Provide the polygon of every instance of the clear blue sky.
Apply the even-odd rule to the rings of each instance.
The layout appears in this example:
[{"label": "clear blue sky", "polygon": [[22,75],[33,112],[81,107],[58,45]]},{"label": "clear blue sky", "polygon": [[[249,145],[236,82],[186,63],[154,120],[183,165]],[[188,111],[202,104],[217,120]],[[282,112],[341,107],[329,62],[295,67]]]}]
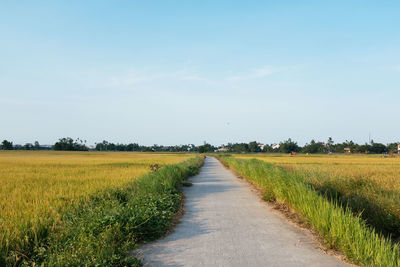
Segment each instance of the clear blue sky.
[{"label": "clear blue sky", "polygon": [[93,144],[104,139],[113,142],[138,142],[145,145],[199,143],[206,141],[216,145],[229,142],[246,142],[256,140],[267,143],[274,143],[290,137],[302,144],[313,139],[324,141],[331,135],[335,141],[353,140],[360,143],[366,142],[370,132],[375,142],[400,141],[400,1],[283,1],[0,1],[0,139],[7,139],[21,144],[37,140],[43,144],[51,144],[61,137],[79,137]]}]

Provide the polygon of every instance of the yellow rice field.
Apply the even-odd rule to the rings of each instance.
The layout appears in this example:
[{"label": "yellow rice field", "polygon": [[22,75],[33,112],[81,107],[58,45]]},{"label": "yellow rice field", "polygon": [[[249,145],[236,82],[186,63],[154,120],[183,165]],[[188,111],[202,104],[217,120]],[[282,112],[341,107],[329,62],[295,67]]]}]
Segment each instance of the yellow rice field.
[{"label": "yellow rice field", "polygon": [[316,183],[328,180],[336,180],[340,179],[369,180],[378,183],[384,190],[396,190],[400,192],[400,157],[388,157],[384,158],[380,155],[300,155],[290,156],[281,154],[277,155],[266,154],[264,155],[238,155],[237,158],[257,158],[272,163],[289,170],[307,174],[308,179],[312,179]]},{"label": "yellow rice field", "polygon": [[379,231],[389,236],[393,237],[396,242],[400,242],[400,157],[384,157],[380,155],[299,155],[292,156],[286,155],[275,155],[267,154],[265,155],[237,155],[238,158],[257,158],[276,165],[296,174],[300,178],[323,194],[327,194],[332,198],[341,203],[345,206],[349,206],[355,213],[361,213],[361,215],[369,224]]},{"label": "yellow rice field", "polygon": [[141,176],[150,171],[150,164],[157,164],[161,165],[178,163],[192,156],[188,154],[166,154],[122,152],[67,152],[45,151],[0,151],[0,245],[22,238],[21,234],[28,231],[36,232],[45,225],[47,230],[50,225],[56,226],[63,210],[67,208],[76,201],[86,197],[90,194],[109,187],[118,187]]}]

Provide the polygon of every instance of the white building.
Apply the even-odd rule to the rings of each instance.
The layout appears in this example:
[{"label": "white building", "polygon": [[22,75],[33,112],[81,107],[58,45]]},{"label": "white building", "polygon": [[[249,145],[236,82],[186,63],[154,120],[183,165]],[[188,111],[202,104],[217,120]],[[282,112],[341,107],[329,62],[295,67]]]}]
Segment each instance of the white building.
[{"label": "white building", "polygon": [[279,149],[280,148],[280,144],[273,144],[272,147],[272,149]]},{"label": "white building", "polygon": [[221,147],[216,150],[218,152],[228,152],[229,151],[228,147]]},{"label": "white building", "polygon": [[262,150],[264,149],[265,145],[262,143],[258,143],[258,147]]}]

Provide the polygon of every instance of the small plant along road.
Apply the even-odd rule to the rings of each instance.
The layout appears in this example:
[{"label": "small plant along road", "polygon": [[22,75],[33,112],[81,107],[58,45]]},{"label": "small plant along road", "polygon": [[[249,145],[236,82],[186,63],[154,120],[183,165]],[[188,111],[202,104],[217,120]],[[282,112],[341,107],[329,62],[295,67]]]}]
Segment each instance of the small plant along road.
[{"label": "small plant along road", "polygon": [[184,214],[172,233],[160,240],[143,245],[137,250],[136,254],[143,262],[145,266],[304,266],[346,266],[338,258],[324,254],[309,233],[287,222],[255,194],[247,183],[238,178],[231,172],[223,167],[217,159],[208,157],[200,173],[191,179],[193,186],[184,189],[186,199],[184,209]]}]

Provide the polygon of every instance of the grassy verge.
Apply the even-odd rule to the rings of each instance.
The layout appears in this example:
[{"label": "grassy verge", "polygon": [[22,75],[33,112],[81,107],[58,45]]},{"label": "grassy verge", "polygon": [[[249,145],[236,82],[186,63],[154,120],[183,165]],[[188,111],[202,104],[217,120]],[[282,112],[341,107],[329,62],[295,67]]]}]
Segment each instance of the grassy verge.
[{"label": "grassy verge", "polygon": [[268,201],[277,201],[285,204],[298,213],[306,223],[312,227],[324,240],[325,244],[331,247],[343,252],[347,258],[355,263],[367,266],[400,266],[400,254],[398,245],[392,245],[391,241],[367,226],[364,220],[358,216],[354,216],[351,210],[331,201],[324,196],[320,194],[311,186],[303,181],[300,176],[273,165],[256,159],[248,160],[237,159],[227,156],[223,156],[219,158],[225,165],[233,169],[240,174],[259,187],[264,191],[264,199]]},{"label": "grassy verge", "polygon": [[359,215],[372,227],[377,231],[392,239],[393,242],[400,242],[400,175],[400,162],[398,158],[392,158],[375,155],[299,155],[292,157],[285,155],[278,156],[274,155],[256,155],[235,155],[236,158],[257,158],[275,165],[298,175],[326,198],[345,206],[351,208],[354,214]]},{"label": "grassy verge", "polygon": [[390,191],[383,189],[379,183],[366,179],[339,178],[335,180],[331,179],[323,181],[314,179],[309,179],[309,176],[317,177],[318,173],[295,171],[296,174],[302,177],[304,181],[308,183],[324,197],[348,207],[352,210],[354,214],[359,214],[366,221],[368,225],[372,227],[377,231],[388,237],[398,241],[400,240],[400,214],[399,205],[400,193],[397,191]]},{"label": "grassy verge", "polygon": [[161,236],[168,229],[171,219],[178,210],[182,199],[180,188],[181,184],[187,177],[195,175],[203,164],[203,157],[195,157],[178,164],[168,165],[163,167],[157,171],[146,175],[121,188],[102,191],[92,195],[87,199],[83,200],[66,211],[57,229],[49,233],[43,233],[39,236],[46,236],[46,239],[36,239],[23,251],[5,251],[0,256],[0,266],[26,265],[31,266],[37,265],[50,266],[130,266],[139,264],[137,259],[126,257],[128,251],[135,248],[138,242],[155,239]]}]

